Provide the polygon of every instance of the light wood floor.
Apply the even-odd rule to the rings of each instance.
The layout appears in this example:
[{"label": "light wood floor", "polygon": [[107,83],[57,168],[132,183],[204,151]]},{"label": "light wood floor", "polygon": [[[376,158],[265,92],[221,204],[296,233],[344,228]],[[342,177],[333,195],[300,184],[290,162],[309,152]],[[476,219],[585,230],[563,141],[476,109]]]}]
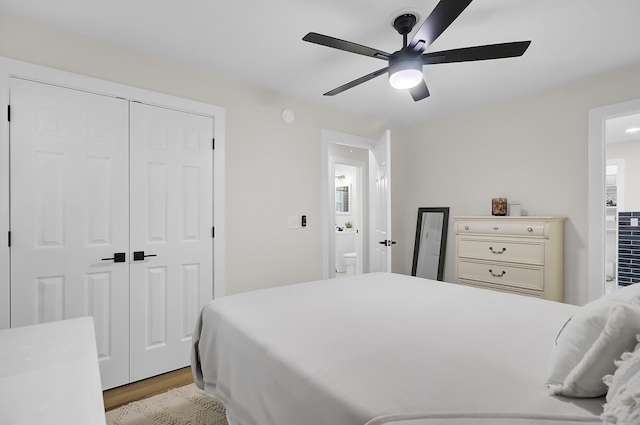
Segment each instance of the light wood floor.
[{"label": "light wood floor", "polygon": [[119,407],[128,403],[146,398],[162,393],[170,389],[179,387],[193,383],[192,371],[190,367],[181,369],[127,385],[108,390],[103,392],[104,405],[106,411]]}]

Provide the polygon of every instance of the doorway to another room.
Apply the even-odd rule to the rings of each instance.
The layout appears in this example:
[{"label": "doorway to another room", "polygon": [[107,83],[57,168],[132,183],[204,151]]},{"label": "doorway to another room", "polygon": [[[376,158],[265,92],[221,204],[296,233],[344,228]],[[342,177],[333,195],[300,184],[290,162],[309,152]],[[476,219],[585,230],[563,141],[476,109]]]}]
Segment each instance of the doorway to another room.
[{"label": "doorway to another room", "polygon": [[335,200],[334,217],[335,243],[334,247],[335,257],[334,263],[335,277],[341,277],[358,274],[362,274],[363,268],[362,260],[364,253],[363,241],[364,219],[364,198],[363,193],[367,190],[363,176],[366,164],[364,159],[368,157],[368,151],[360,148],[332,145],[329,152],[345,151],[341,154],[348,154],[353,157],[360,157],[361,159],[331,156],[330,162],[333,167]]},{"label": "doorway to another room", "polygon": [[636,248],[636,239],[640,234],[640,186],[638,179],[640,172],[640,113],[634,113],[607,119],[605,123],[605,146],[606,168],[605,182],[606,188],[605,255],[605,292],[612,292],[621,287],[640,282],[640,247]]},{"label": "doorway to another room", "polygon": [[378,271],[391,272],[391,248],[394,243],[391,239],[390,131],[386,130],[378,140],[322,129],[322,279]]},{"label": "doorway to another room", "polygon": [[605,293],[612,292],[621,287],[640,282],[640,249],[635,249],[637,244],[634,238],[640,237],[640,196],[633,197],[639,190],[632,186],[639,178],[635,175],[640,173],[640,99],[628,101],[589,110],[589,139],[588,186],[589,190],[588,211],[588,257],[589,301],[596,299]]}]

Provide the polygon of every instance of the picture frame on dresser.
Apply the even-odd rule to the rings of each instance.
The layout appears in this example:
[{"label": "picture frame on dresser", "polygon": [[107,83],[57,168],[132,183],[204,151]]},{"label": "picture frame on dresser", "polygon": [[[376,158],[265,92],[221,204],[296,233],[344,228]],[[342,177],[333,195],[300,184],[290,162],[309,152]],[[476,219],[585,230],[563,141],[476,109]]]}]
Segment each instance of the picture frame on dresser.
[{"label": "picture frame on dresser", "polygon": [[442,281],[444,272],[444,266],[449,218],[449,207],[420,207],[418,211],[412,271],[411,275],[419,277]]}]

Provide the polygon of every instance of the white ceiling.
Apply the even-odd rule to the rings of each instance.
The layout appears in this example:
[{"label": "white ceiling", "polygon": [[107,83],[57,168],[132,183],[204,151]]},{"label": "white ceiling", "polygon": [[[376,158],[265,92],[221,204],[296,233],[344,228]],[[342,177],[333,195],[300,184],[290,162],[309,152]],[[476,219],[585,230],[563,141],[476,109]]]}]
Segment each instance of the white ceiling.
[{"label": "white ceiling", "polygon": [[389,120],[396,125],[408,125],[567,83],[640,62],[640,0],[475,0],[426,52],[476,45],[525,40],[533,42],[523,57],[490,61],[425,66],[424,74],[432,96],[415,104],[408,92],[391,89],[385,75],[333,97],[321,96],[327,91],[385,66],[383,61],[304,42],[301,38],[308,32],[317,32],[390,52],[400,49],[403,40],[390,25],[400,11],[415,11],[421,16],[418,26],[437,4],[438,0],[314,0],[236,0],[230,1],[208,0],[0,0],[0,11],[44,23],[227,76],[256,85],[369,117]]},{"label": "white ceiling", "polygon": [[626,131],[632,129],[640,129],[640,113],[636,113],[618,117],[607,119],[605,124],[605,139],[606,143],[611,143],[633,141],[640,140],[640,131]]}]

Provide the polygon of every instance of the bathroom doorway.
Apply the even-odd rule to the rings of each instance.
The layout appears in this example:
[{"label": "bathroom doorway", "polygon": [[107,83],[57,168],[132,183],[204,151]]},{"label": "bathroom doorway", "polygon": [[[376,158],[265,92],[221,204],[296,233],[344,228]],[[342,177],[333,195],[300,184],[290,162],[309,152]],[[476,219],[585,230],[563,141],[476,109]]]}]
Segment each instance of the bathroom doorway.
[{"label": "bathroom doorway", "polygon": [[364,253],[363,235],[365,227],[364,216],[364,195],[367,191],[364,177],[368,150],[343,145],[331,144],[329,148],[330,157],[329,161],[333,170],[330,174],[334,176],[331,192],[335,194],[335,204],[333,209],[334,237],[334,261],[333,268],[336,277],[358,274],[362,274]]},{"label": "bathroom doorway", "polygon": [[[384,194],[384,200],[379,191],[372,195],[372,191],[377,185],[376,174],[380,168],[374,149],[385,148],[387,170],[390,162],[390,133],[388,129],[379,140],[323,129],[321,133],[322,165],[321,195],[322,199],[322,278],[326,279],[336,277],[336,236],[338,224],[336,218],[336,202],[338,195],[335,190],[336,182],[335,166],[339,164],[356,167],[360,176],[360,182],[357,187],[359,195],[360,217],[352,220],[358,231],[357,235],[358,244],[356,249],[357,263],[356,274],[370,272],[372,256],[375,251],[371,247],[374,242],[378,249],[378,240],[371,236],[374,231],[372,224],[384,221],[388,239],[391,239],[390,211],[386,211],[382,218],[376,215],[381,203],[385,207],[390,207],[390,190],[389,175],[384,175],[389,188]],[[391,243],[389,243],[384,252],[390,264],[383,271],[390,271]]]},{"label": "bathroom doorway", "polygon": [[[637,115],[640,119],[640,99],[628,101],[596,108],[589,110],[588,147],[589,158],[588,165],[588,277],[589,281],[588,296],[589,301],[596,299],[606,292],[614,290],[620,285],[637,283],[626,281],[627,276],[638,280],[640,271],[626,270],[622,265],[621,242],[616,240],[625,232],[632,232],[636,229],[622,228],[621,225],[628,227],[639,227],[634,214],[640,215],[640,205],[633,208],[630,196],[631,190],[625,183],[630,182],[632,173],[640,172],[640,163],[636,166],[631,166],[631,162],[635,160],[635,155],[628,157],[620,153],[618,147],[609,148],[608,139],[613,136],[607,134],[619,118]],[[640,129],[627,133],[640,144]],[[624,192],[623,204],[619,205],[618,196]],[[636,253],[625,253],[624,257],[633,257]],[[624,133],[637,125],[624,127]]]},{"label": "bathroom doorway", "polygon": [[617,117],[607,119],[605,124],[606,190],[606,242],[605,251],[606,255],[605,272],[606,279],[605,292],[613,292],[619,288],[640,282],[640,249],[636,245],[636,239],[640,232],[640,185],[639,181],[640,173],[640,111]]}]

